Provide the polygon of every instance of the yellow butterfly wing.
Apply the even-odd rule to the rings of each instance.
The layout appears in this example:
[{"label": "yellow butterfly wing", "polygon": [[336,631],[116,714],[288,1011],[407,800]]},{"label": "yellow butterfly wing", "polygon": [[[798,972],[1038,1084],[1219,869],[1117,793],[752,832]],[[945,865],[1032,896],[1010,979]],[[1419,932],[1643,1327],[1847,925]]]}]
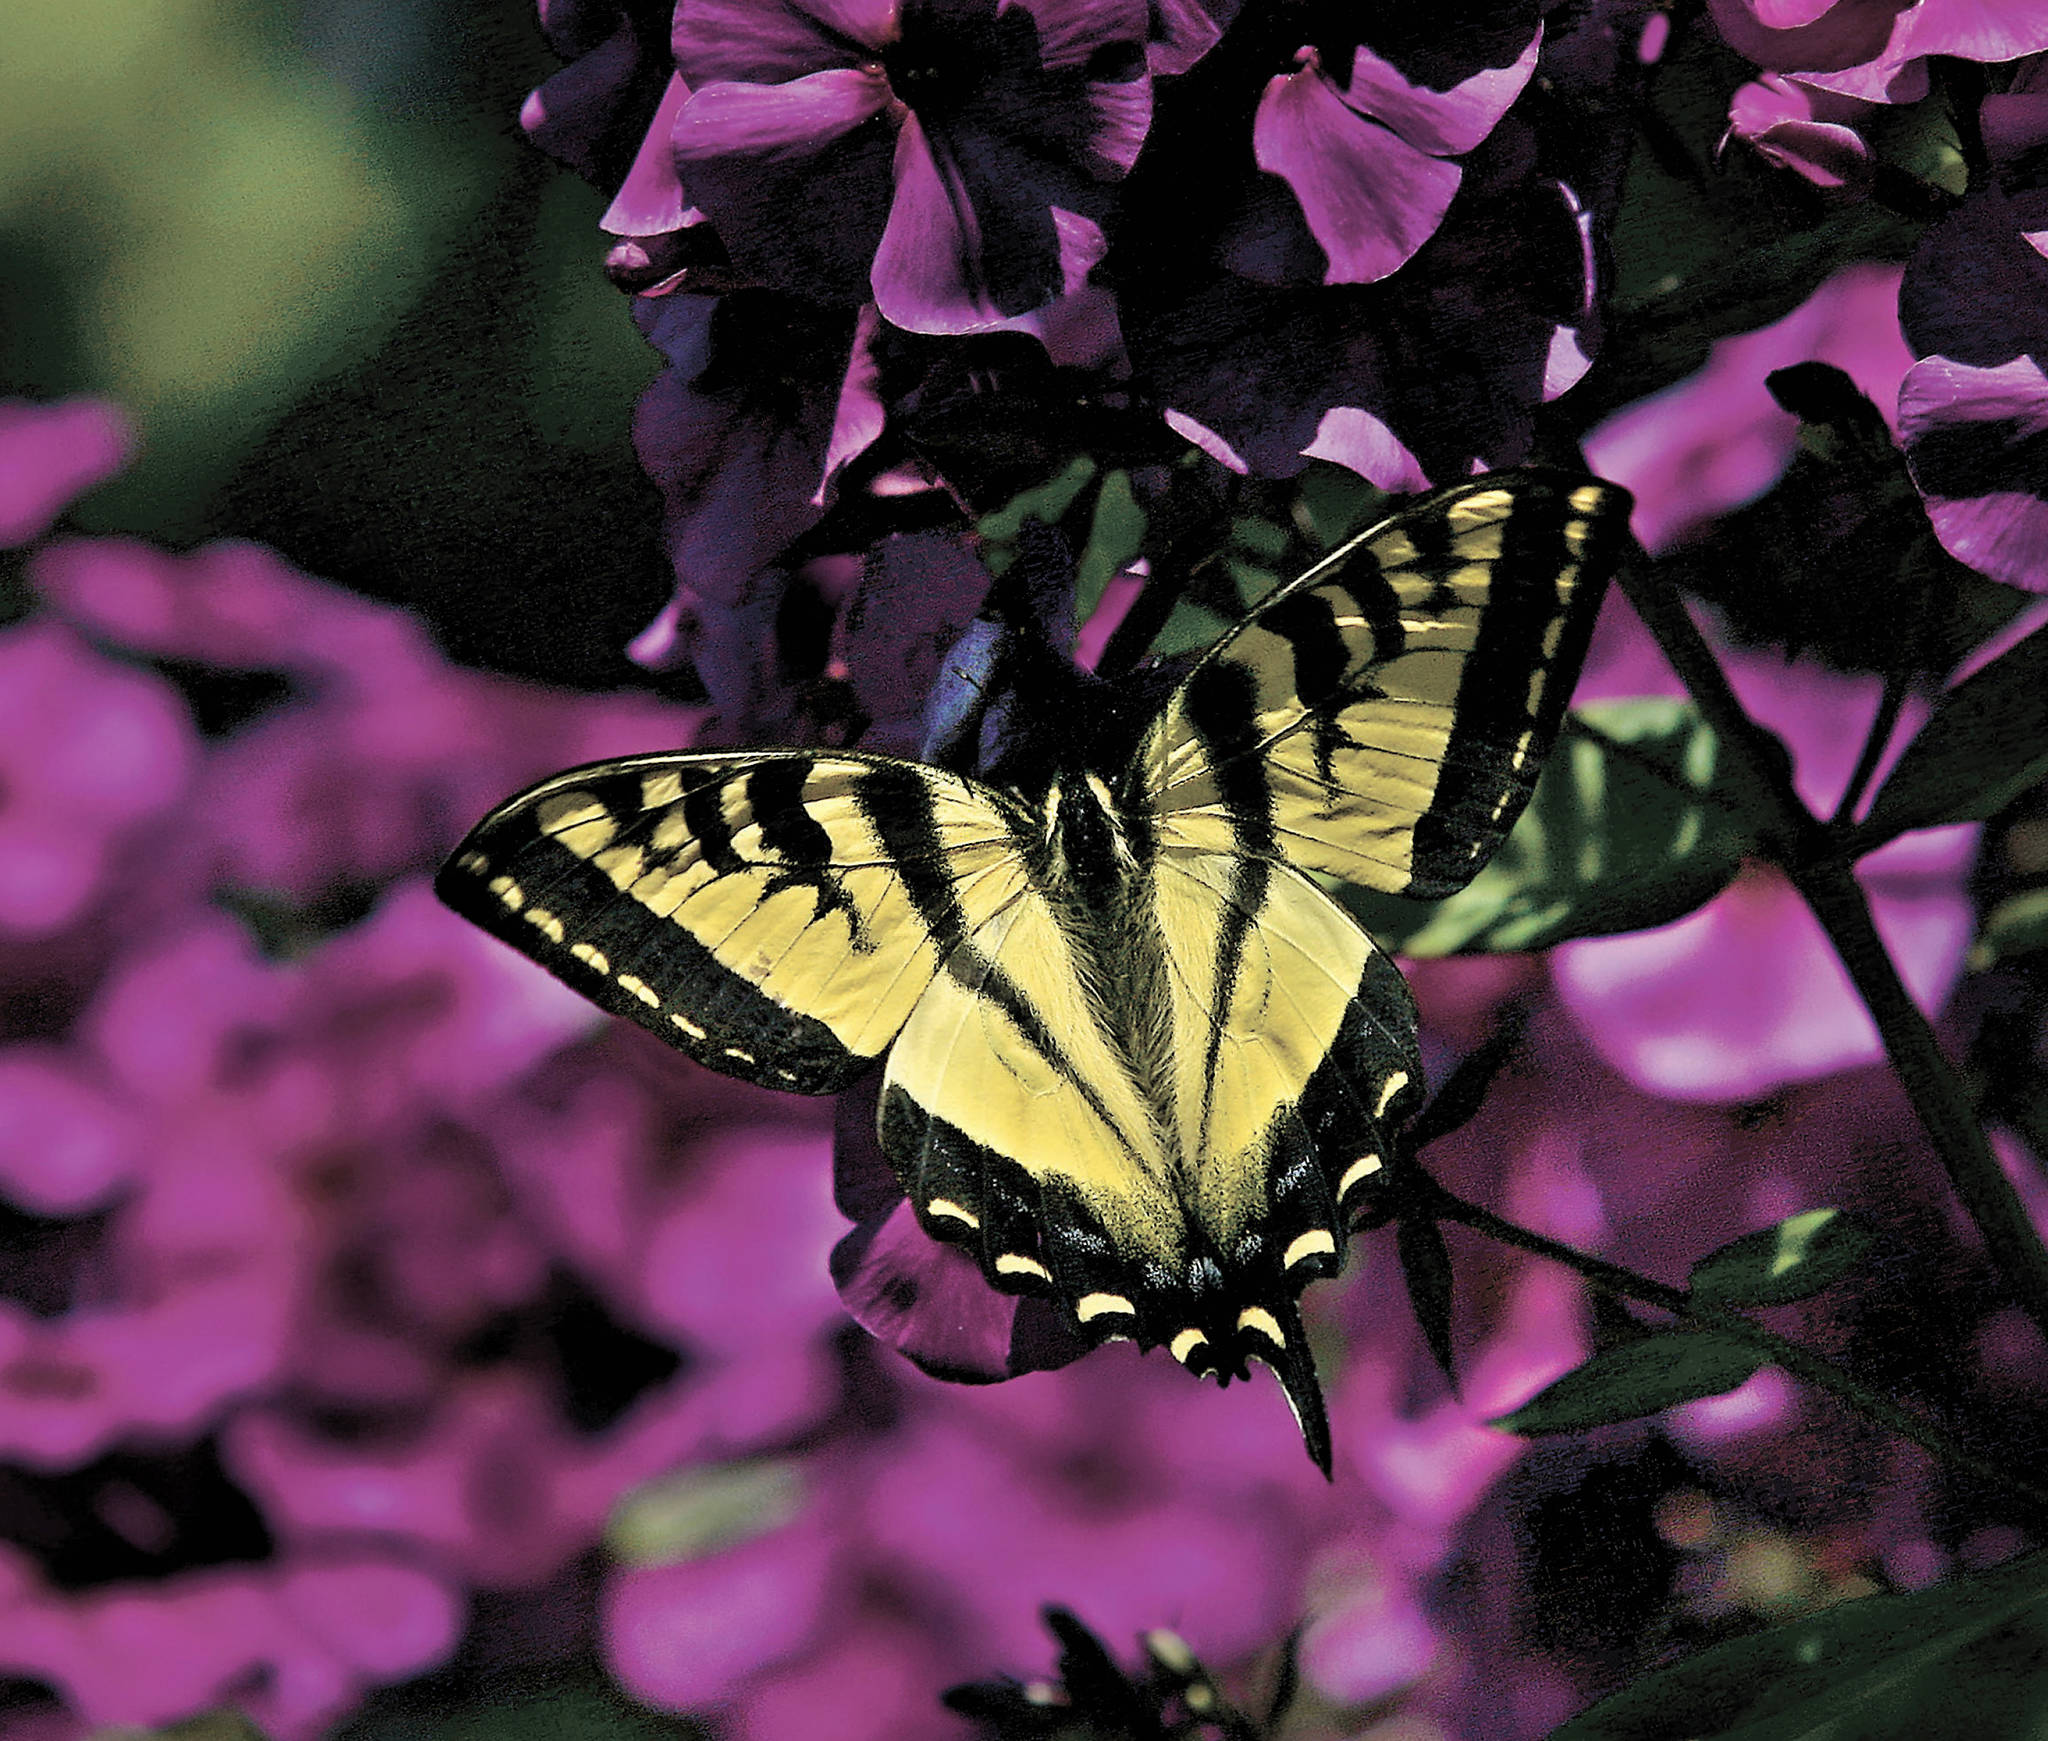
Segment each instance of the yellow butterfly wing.
[{"label": "yellow butterfly wing", "polygon": [[1155,814],[1160,847],[1269,857],[1388,893],[1440,899],[1468,883],[1513,828],[1560,726],[1604,589],[1624,547],[1628,493],[1577,475],[1532,471],[1494,474],[1447,490],[1361,534],[1271,597],[1199,661],[1150,728],[1132,768],[1127,798]]},{"label": "yellow butterfly wing", "polygon": [[435,886],[446,904],[531,957],[605,1009],[631,1020],[709,1066],[763,1085],[816,1094],[840,1089],[886,1052],[953,944],[1020,896],[1026,886],[1015,807],[987,788],[918,764],[846,754],[777,752],[649,754],[570,770],[520,794],[479,823],[446,864]]}]

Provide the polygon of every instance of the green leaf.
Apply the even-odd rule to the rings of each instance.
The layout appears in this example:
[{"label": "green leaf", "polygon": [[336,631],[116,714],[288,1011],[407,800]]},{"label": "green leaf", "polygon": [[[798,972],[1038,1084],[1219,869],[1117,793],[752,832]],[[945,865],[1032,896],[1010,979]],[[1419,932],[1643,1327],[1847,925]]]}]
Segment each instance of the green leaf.
[{"label": "green leaf", "polygon": [[1990,818],[2048,774],[2048,630],[2038,630],[1942,696],[1930,720],[1901,756],[1853,842],[1859,855],[1908,830],[1947,823]]},{"label": "green leaf", "polygon": [[1098,473],[1096,462],[1085,454],[1076,455],[1055,477],[1018,493],[1003,505],[978,519],[975,530],[985,543],[984,559],[992,574],[1001,575],[1015,556],[1015,546],[1026,520],[1032,518],[1050,527],[1058,524]]},{"label": "green leaf", "polygon": [[1666,1330],[1603,1351],[1561,1377],[1514,1412],[1490,1423],[1500,1429],[1528,1436],[1568,1433],[1643,1417],[1676,1405],[1733,1390],[1768,1362],[1764,1353],[1733,1332]]},{"label": "green leaf", "polygon": [[1688,1288],[1696,1302],[1717,1307],[1777,1306],[1804,1299],[1830,1286],[1851,1272],[1871,1247],[1872,1237],[1859,1223],[1834,1208],[1805,1211],[1771,1227],[1741,1237],[1701,1259],[1692,1269]]},{"label": "green leaf", "polygon": [[2048,888],[2036,888],[2009,896],[1996,904],[1986,916],[1969,955],[1969,965],[1973,971],[1983,971],[2005,960],[2048,950]]},{"label": "green leaf", "polygon": [[1117,469],[1105,475],[1096,497],[1089,534],[1078,559],[1076,569],[1077,612],[1083,620],[1101,596],[1109,580],[1141,554],[1149,518],[1135,500],[1128,471]]},{"label": "green leaf", "polygon": [[1648,1676],[1554,1730],[1549,1741],[1877,1741],[1916,1741],[1965,1733],[1991,1738],[2040,1737],[2048,1704],[2048,1557],[2035,1554],[1989,1573],[1914,1592],[1854,1598],[1818,1614],[1720,1645]]},{"label": "green leaf", "polygon": [[1597,703],[1576,711],[1511,837],[1470,886],[1435,906],[1342,887],[1338,897],[1378,940],[1413,956],[1544,949],[1573,937],[1604,935],[1664,925],[1694,910],[1726,886],[1756,843],[1764,807],[1725,764],[1715,735],[1690,702],[1666,697]]}]

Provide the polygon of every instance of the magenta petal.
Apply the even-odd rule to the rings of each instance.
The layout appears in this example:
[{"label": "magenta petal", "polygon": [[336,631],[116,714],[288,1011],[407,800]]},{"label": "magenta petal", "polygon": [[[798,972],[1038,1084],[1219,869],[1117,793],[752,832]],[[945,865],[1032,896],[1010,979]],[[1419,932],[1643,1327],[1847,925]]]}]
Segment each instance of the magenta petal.
[{"label": "magenta petal", "polygon": [[1031,16],[1036,27],[1041,66],[1048,71],[1071,71],[1088,66],[1095,56],[1122,43],[1135,50],[1148,37],[1149,15],[1147,0],[1007,0]]},{"label": "magenta petal", "polygon": [[1147,46],[1148,67],[1156,77],[1183,74],[1214,46],[1237,13],[1242,0],[1153,0],[1154,38]]},{"label": "magenta petal", "polygon": [[1012,1376],[1011,1345],[1020,1301],[992,1289],[971,1257],[926,1235],[906,1198],[884,1221],[851,1232],[832,1254],[832,1272],[847,1312],[868,1332],[934,1375],[972,1382],[989,1382]]},{"label": "magenta petal", "polygon": [[1739,89],[1731,100],[1729,136],[1745,141],[1774,164],[1791,169],[1820,186],[1863,185],[1869,181],[1871,158],[1869,147],[1847,117],[1871,112],[1858,104],[1772,73]]},{"label": "magenta petal", "polygon": [[1540,24],[1522,53],[1506,67],[1487,67],[1445,91],[1412,84],[1397,68],[1362,45],[1356,51],[1348,86],[1338,93],[1347,106],[1395,130],[1408,144],[1441,157],[1471,151],[1488,136],[1526,85],[1535,67],[1542,40]]},{"label": "magenta petal", "polygon": [[899,34],[896,0],[791,0],[785,4],[764,5],[758,0],[678,0],[671,39],[677,70],[696,87],[719,80],[767,86],[785,84],[828,69],[848,69],[865,65]]},{"label": "magenta petal", "polygon": [[1324,414],[1313,441],[1302,451],[1306,457],[1343,465],[1385,491],[1408,492],[1426,490],[1429,481],[1416,458],[1382,420],[1357,407],[1337,406]]},{"label": "magenta petal", "polygon": [[991,304],[985,291],[982,224],[957,166],[937,158],[915,113],[905,117],[895,150],[895,196],[873,266],[872,279],[876,304],[885,319],[904,330],[932,334],[957,334],[993,328],[1006,320],[1005,311]]},{"label": "magenta petal", "polygon": [[2048,10],[2030,0],[1923,0],[1900,17],[1893,44],[1903,55],[1920,56],[1942,54],[1980,62],[2005,62],[2048,49]]},{"label": "magenta petal", "polygon": [[1756,149],[1768,159],[1799,174],[1820,187],[1857,186],[1868,181],[1871,163],[1870,149],[1855,129],[1831,124],[1790,122],[1770,127],[1751,138]]},{"label": "magenta petal", "polygon": [[886,423],[886,409],[880,393],[880,365],[874,350],[881,316],[873,303],[864,304],[856,317],[854,334],[826,448],[819,485],[811,504],[825,508],[839,472],[879,437]]},{"label": "magenta petal", "polygon": [[684,103],[672,129],[676,157],[684,163],[734,154],[753,156],[807,156],[885,110],[889,102],[889,88],[878,67],[824,71],[780,85],[715,83],[697,86]]},{"label": "magenta petal", "polygon": [[1780,475],[1797,444],[1798,422],[1772,399],[1764,382],[1770,371],[1802,360],[1823,360],[1844,368],[1883,411],[1890,411],[1912,357],[1900,335],[1895,311],[1901,274],[1897,266],[1858,264],[1835,274],[1794,311],[1762,329],[1716,341],[1704,370],[1611,416],[1585,438],[1586,457],[1598,473],[1632,489],[1637,501],[1631,523],[1638,537],[1653,553],[1669,549],[1696,523],[1761,495]]},{"label": "magenta petal", "polygon": [[1776,31],[1794,29],[1813,23],[1831,10],[1838,0],[1745,0],[1749,10],[1763,27]]},{"label": "magenta petal", "polygon": [[[1177,410],[1169,409],[1163,413],[1163,420],[1169,428],[1231,471],[1241,475],[1248,475],[1250,468],[1246,461],[1225,438],[1196,419]],[[1316,439],[1321,440],[1320,427]]]},{"label": "magenta petal", "polygon": [[1709,0],[1709,11],[1724,40],[1738,53],[1764,68],[1782,71],[1831,71],[1860,66],[1882,54],[1891,38],[1894,19],[1912,0],[1841,0],[1802,25],[1775,29],[1758,17],[1759,9],[1747,0]]},{"label": "magenta petal", "polygon": [[690,93],[682,78],[672,75],[632,166],[599,225],[606,233],[635,237],[662,235],[702,218],[692,211],[676,171],[672,135],[678,116]]},{"label": "magenta petal", "polygon": [[34,1214],[50,1217],[84,1215],[101,1206],[135,1175],[138,1158],[135,1134],[119,1104],[93,1084],[61,1052],[17,1044],[0,1053],[0,1196]]},{"label": "magenta petal", "polygon": [[126,417],[112,404],[92,399],[76,399],[45,406],[18,400],[0,400],[0,549],[20,546],[44,533],[75,497],[116,473],[126,461],[133,439]]},{"label": "magenta petal", "polygon": [[1372,283],[1396,271],[1435,233],[1462,179],[1462,170],[1409,145],[1394,132],[1353,112],[1316,69],[1273,78],[1261,99],[1254,126],[1254,151],[1260,168],[1285,180],[1294,192],[1313,235],[1328,259],[1324,283]]},{"label": "magenta petal", "polygon": [[813,1516],[705,1559],[628,1570],[616,1577],[605,1595],[604,1632],[611,1670],[634,1697],[670,1710],[701,1709],[729,1702],[753,1676],[793,1656],[809,1643],[822,1619],[833,1579],[836,1538]]},{"label": "magenta petal", "polygon": [[[1776,872],[1748,872],[1701,910],[1659,930],[1565,944],[1552,957],[1559,996],[1606,1060],[1644,1091],[1680,1100],[1739,1101],[1759,1098],[1780,1087],[1881,1060],[1883,1049],[1867,1011],[1806,904]],[[1971,910],[1957,877],[1902,878],[1872,901],[1876,925],[1917,1003],[1937,1013],[1960,972],[1971,929]],[[1860,871],[1874,880],[1871,860]]]},{"label": "magenta petal", "polygon": [[1943,546],[1954,556],[1993,578],[2037,592],[2048,591],[2048,478],[2039,457],[2048,445],[2048,378],[2035,358],[2023,355],[1997,367],[1976,368],[1939,356],[1924,358],[1907,373],[1900,394],[1900,424],[1909,462]]}]

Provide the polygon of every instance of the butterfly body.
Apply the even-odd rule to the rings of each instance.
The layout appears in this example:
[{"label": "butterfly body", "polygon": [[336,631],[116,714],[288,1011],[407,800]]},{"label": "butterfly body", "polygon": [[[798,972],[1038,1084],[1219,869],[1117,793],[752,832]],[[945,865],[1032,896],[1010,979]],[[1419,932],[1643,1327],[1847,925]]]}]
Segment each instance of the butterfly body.
[{"label": "butterfly body", "polygon": [[1197,664],[1121,745],[1076,745],[1028,790],[857,751],[676,752],[573,769],[513,799],[478,825],[441,874],[443,898],[599,1002],[714,1068],[772,1087],[831,1093],[884,1059],[876,1134],[925,1231],[967,1249],[996,1288],[1053,1297],[1087,1338],[1166,1346],[1188,1368],[1228,1381],[1259,1359],[1279,1375],[1313,1457],[1328,1469],[1328,1430],[1297,1304],[1303,1286],[1339,1268],[1348,1228],[1380,1188],[1423,1085],[1412,1000],[1394,963],[1313,879],[1319,873],[1398,893],[1446,894],[1470,879],[1519,814],[1561,717],[1626,515],[1626,496],[1589,480],[1522,472],[1462,485],[1364,534],[1269,599]]}]

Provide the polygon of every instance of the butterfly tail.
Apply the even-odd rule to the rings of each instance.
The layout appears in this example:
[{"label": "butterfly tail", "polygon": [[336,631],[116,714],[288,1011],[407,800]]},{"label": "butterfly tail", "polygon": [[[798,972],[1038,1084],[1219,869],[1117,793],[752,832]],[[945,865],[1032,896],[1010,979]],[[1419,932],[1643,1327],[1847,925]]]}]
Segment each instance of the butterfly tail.
[{"label": "butterfly tail", "polygon": [[1316,1368],[1301,1321],[1298,1306],[1291,1303],[1284,1312],[1276,1312],[1286,1333],[1283,1347],[1259,1349],[1254,1357],[1273,1371],[1290,1405],[1309,1457],[1328,1480],[1332,1478],[1332,1444],[1328,1416]]}]

